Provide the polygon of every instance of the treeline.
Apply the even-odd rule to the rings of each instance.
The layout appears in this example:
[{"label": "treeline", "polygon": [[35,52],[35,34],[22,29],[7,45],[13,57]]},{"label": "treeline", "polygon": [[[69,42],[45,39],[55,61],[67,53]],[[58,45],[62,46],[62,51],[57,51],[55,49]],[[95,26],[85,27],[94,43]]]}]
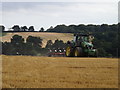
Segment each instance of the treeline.
[{"label": "treeline", "polygon": [[42,26],[39,31],[35,31],[34,26],[26,27],[28,26],[22,26],[20,27],[19,25],[15,25],[7,30],[8,31],[5,31],[5,26],[1,25],[0,24],[0,29],[2,32],[44,32],[44,28]]},{"label": "treeline", "polygon": [[23,37],[18,35],[15,35],[11,38],[11,42],[2,42],[2,54],[9,55],[34,55],[39,54],[42,48],[42,39],[38,37],[28,36],[26,40],[26,43]]},{"label": "treeline", "polygon": [[42,41],[43,41],[40,37],[30,36],[27,37],[26,40],[21,36],[17,35],[14,35],[11,39],[11,41],[9,42],[2,42],[2,54],[7,55],[24,55],[39,56],[44,56],[48,55],[49,51],[49,50],[61,48],[65,48],[66,47],[66,43],[65,43],[61,40],[55,40],[54,44],[51,40],[48,40],[48,41],[45,47],[43,49],[42,45]]},{"label": "treeline", "polygon": [[120,52],[119,54],[120,48],[120,43],[119,45],[120,35],[120,27],[119,29],[120,24],[119,22],[119,24],[107,25],[109,24],[95,25],[86,25],[82,24],[78,25],[68,25],[70,26],[62,25],[58,25],[54,28],[46,30],[48,31],[46,32],[50,32],[65,33],[89,33],[94,34],[92,35],[96,38],[93,41],[93,43],[95,47],[96,48],[97,48],[99,52],[99,56],[106,57],[120,57]]},{"label": "treeline", "polygon": [[[96,48],[97,48],[99,52],[99,56],[104,57],[108,56],[111,57],[119,57],[120,55],[119,50],[120,52],[120,41],[119,43],[120,35],[120,23],[116,24],[110,25],[107,24],[97,25],[88,24],[90,25],[79,24],[81,25],[68,25],[70,26],[62,25],[57,25],[57,26],[53,28],[54,27],[51,27],[45,31],[44,28],[40,28],[40,30],[38,31],[43,32],[50,32],[65,33],[89,33],[94,34],[92,35],[96,38],[93,41],[93,43],[95,47]],[[28,28],[24,26],[20,27],[17,25],[15,25],[12,27],[13,31],[16,31],[20,32],[18,31],[34,32],[35,30],[34,31],[34,26],[31,26]],[[0,30],[4,31],[5,29],[5,27],[3,26],[1,26],[2,29]]]},{"label": "treeline", "polygon": [[53,28],[47,29],[47,32],[53,32],[66,33],[75,33],[88,32],[103,32],[116,31],[117,33],[118,28],[118,24],[108,25],[109,24],[95,25],[91,24],[87,25],[82,24],[78,25],[71,25],[67,26],[63,24],[64,25],[57,25],[57,26]]},{"label": "treeline", "polygon": [[[24,26],[15,25],[8,29],[6,32],[50,32],[65,33],[72,33],[87,32],[100,32],[113,31],[117,31],[118,27],[119,24],[107,25],[109,24],[95,25],[91,24],[87,25],[82,24],[78,25],[71,25],[67,26],[63,24],[64,25],[57,25],[57,26],[53,28],[53,27],[52,25],[49,29],[45,30],[42,26],[39,30],[36,31],[34,28],[34,26],[28,26],[30,27]],[[1,25],[0,26],[0,30],[4,32],[5,32],[5,26]]]}]

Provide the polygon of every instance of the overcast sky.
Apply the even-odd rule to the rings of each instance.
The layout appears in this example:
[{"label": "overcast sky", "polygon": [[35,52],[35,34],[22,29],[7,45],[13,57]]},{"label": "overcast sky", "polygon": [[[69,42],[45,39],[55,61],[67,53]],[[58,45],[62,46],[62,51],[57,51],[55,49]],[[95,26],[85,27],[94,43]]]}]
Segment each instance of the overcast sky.
[{"label": "overcast sky", "polygon": [[[2,24],[7,28],[9,28],[13,26],[14,25],[24,26],[24,25],[28,26],[28,27],[32,25],[34,26],[36,30],[38,30],[42,27],[44,27],[46,29],[50,27],[51,26],[55,26],[60,24],[64,24],[68,25],[73,24],[79,25],[77,24],[104,24],[102,23],[111,24],[116,24],[118,21],[118,0],[97,0],[81,0],[74,2],[54,2],[54,0],[50,1],[52,2],[47,2],[49,0],[46,0],[46,2],[15,2],[13,0],[10,2],[9,2],[6,0],[4,1],[6,2],[2,2],[2,10],[0,10],[0,17],[2,14]],[[37,0],[33,0],[35,1]]]}]

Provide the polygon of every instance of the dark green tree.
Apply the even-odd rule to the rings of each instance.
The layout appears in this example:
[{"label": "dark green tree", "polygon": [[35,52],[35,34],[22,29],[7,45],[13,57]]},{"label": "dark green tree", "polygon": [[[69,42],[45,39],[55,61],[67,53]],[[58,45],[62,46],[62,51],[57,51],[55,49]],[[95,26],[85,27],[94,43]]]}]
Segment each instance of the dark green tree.
[{"label": "dark green tree", "polygon": [[8,42],[4,42],[3,44],[2,42],[2,54],[9,55],[16,55],[17,53],[16,48],[15,48],[13,44],[12,46],[12,44]]},{"label": "dark green tree", "polygon": [[101,57],[105,57],[106,56],[106,52],[103,48],[99,48],[97,49],[98,51],[98,56]]},{"label": "dark green tree", "polygon": [[40,37],[28,36],[27,40],[26,38],[27,51],[28,51],[30,55],[37,55],[41,53],[42,51],[42,39]]},{"label": "dark green tree", "polygon": [[40,28],[39,32],[44,32],[44,28],[42,28],[44,27]]},{"label": "dark green tree", "polygon": [[28,30],[27,26],[23,26],[22,28],[21,26],[21,31],[27,31]]},{"label": "dark green tree", "polygon": [[53,43],[52,40],[48,40],[46,45],[45,48],[52,48]]},{"label": "dark green tree", "polygon": [[34,26],[30,26],[28,29],[28,31],[34,31]]},{"label": "dark green tree", "polygon": [[66,44],[61,40],[57,40],[59,39],[55,40],[55,41],[53,45],[54,48],[65,48],[66,46]]},{"label": "dark green tree", "polygon": [[23,37],[18,35],[14,35],[11,39],[11,44],[13,47],[14,49],[15,47],[16,55],[22,55],[23,53],[24,47],[23,49],[24,45],[24,38]]},{"label": "dark green tree", "polygon": [[107,24],[102,24],[101,27],[101,31],[105,32],[104,31],[106,32],[108,29],[109,31],[109,25]]},{"label": "dark green tree", "polygon": [[26,38],[26,43],[31,43],[29,44],[33,45],[37,46],[42,47],[42,39],[40,37],[28,36],[27,40]]},{"label": "dark green tree", "polygon": [[13,31],[20,31],[20,29],[19,25],[15,25],[12,27]]},{"label": "dark green tree", "polygon": [[11,43],[15,45],[19,44],[24,43],[24,38],[21,37],[23,36],[15,35],[11,38]]}]

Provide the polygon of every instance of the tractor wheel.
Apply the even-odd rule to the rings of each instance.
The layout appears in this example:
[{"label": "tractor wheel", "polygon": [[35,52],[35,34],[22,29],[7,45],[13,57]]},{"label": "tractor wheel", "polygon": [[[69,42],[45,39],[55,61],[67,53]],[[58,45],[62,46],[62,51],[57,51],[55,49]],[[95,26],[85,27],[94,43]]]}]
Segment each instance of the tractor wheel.
[{"label": "tractor wheel", "polygon": [[69,45],[66,49],[65,55],[68,57],[72,57],[73,55],[73,48],[70,46]]},{"label": "tractor wheel", "polygon": [[76,47],[74,52],[74,56],[77,57],[84,55],[82,53],[82,48],[80,47]]}]

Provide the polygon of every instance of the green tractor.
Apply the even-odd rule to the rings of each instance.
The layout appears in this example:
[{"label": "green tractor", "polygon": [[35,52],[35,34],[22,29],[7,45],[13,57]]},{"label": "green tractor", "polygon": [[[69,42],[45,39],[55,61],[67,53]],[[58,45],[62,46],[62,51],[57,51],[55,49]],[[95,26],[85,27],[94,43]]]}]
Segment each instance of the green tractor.
[{"label": "green tractor", "polygon": [[95,47],[93,46],[92,42],[94,38],[91,34],[74,34],[74,40],[70,41],[67,42],[67,46],[68,45],[66,49],[65,55],[68,57],[90,57],[91,56],[96,57],[97,55],[97,50],[93,48]]}]

